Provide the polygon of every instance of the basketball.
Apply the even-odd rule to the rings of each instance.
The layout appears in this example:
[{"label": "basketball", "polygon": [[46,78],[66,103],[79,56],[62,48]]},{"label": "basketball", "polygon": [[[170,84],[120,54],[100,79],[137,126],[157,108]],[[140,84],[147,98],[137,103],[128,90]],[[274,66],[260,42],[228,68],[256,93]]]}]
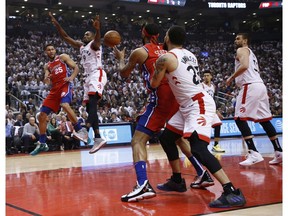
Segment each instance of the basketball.
[{"label": "basketball", "polygon": [[121,36],[120,35],[117,31],[113,30],[109,30],[111,31],[106,32],[104,36],[104,44],[109,47],[112,47],[116,45],[120,44],[121,40]]}]

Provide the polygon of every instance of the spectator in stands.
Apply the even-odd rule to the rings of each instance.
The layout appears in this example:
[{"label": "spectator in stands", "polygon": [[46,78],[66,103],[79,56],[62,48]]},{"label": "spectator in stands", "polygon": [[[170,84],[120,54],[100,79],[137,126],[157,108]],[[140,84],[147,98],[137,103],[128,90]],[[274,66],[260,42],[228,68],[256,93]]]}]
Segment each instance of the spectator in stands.
[{"label": "spectator in stands", "polygon": [[33,104],[33,100],[34,99],[30,98],[28,99],[28,103],[26,103],[27,111],[34,115],[37,113],[35,113],[36,111],[36,107],[34,103]]},{"label": "spectator in stands", "polygon": [[14,127],[10,124],[9,123],[8,119],[6,117],[5,130],[6,146],[6,153],[7,155],[11,155],[12,153],[11,149],[12,145],[12,127]]},{"label": "spectator in stands", "polygon": [[[48,145],[54,145],[58,146],[60,150],[64,150],[64,146],[62,142],[62,133],[60,131],[60,127],[57,122],[55,117],[51,117],[51,118],[48,124],[47,125],[47,135],[48,133],[51,137],[50,142],[48,142]],[[52,142],[51,140],[52,138]],[[49,121],[49,118],[48,119]]]},{"label": "spectator in stands", "polygon": [[39,128],[35,121],[35,117],[33,116],[32,115],[29,119],[29,122],[24,125],[23,133],[21,138],[23,143],[24,148],[24,152],[27,153],[29,152],[30,148],[34,149],[35,145],[34,145],[39,139]]},{"label": "spectator in stands", "polygon": [[22,114],[18,114],[16,117],[16,123],[15,121],[14,126],[24,126],[24,123]]},{"label": "spectator in stands", "polygon": [[61,123],[59,128],[61,133],[63,136],[62,140],[64,147],[64,149],[73,149],[75,147],[79,147],[80,145],[80,141],[75,139],[72,135],[74,129],[72,124],[71,121],[67,120],[67,118],[64,114],[61,119]]}]

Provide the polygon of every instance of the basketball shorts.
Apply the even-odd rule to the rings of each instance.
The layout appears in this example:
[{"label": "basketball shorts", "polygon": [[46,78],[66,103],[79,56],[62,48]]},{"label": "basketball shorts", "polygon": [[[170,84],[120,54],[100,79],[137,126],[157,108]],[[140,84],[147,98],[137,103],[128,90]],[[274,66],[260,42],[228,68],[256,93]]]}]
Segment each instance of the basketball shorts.
[{"label": "basketball shorts", "polygon": [[203,140],[209,143],[211,135],[211,129],[212,123],[217,116],[216,111],[216,106],[213,98],[204,94],[204,95],[200,104],[198,100],[191,100],[191,104],[184,108],[180,107],[178,112],[168,121],[167,128],[179,134],[185,138],[189,138],[195,130],[198,133],[199,139]]},{"label": "basketball shorts", "polygon": [[83,98],[84,102],[88,102],[89,100],[89,95],[94,95],[97,93],[101,98],[104,90],[104,88],[107,82],[107,76],[105,71],[101,69],[100,69],[95,72],[88,75],[85,80],[84,87],[84,94]]},{"label": "basketball shorts", "polygon": [[72,90],[69,84],[68,84],[66,85],[65,85],[60,88],[53,88],[51,89],[49,94],[48,95],[44,100],[42,106],[48,107],[49,108],[55,113],[57,113],[59,110],[61,102],[62,103],[68,103],[70,104],[72,100]]},{"label": "basketball shorts", "polygon": [[144,111],[137,118],[138,122],[137,123],[136,130],[140,131],[150,136],[151,136],[155,133],[159,132],[164,127],[167,122],[178,110],[179,106],[172,92],[168,83],[160,85],[157,90],[150,93],[149,98],[149,102],[146,106]]},{"label": "basketball shorts", "polygon": [[235,114],[234,118],[237,119],[238,117],[242,120],[250,120],[256,122],[267,121],[272,119],[272,115],[270,109],[269,100],[266,87],[263,83],[252,83],[250,84],[244,84],[239,92],[239,93],[236,99]]}]

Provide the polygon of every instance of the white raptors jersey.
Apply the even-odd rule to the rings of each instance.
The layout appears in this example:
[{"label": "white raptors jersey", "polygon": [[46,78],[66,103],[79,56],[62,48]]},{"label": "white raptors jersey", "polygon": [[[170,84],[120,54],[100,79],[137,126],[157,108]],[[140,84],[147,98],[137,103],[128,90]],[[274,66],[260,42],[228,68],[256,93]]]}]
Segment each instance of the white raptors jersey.
[{"label": "white raptors jersey", "polygon": [[203,92],[205,96],[207,94],[204,90],[198,74],[199,72],[199,68],[197,59],[194,54],[187,50],[183,48],[175,48],[168,52],[174,54],[177,58],[178,62],[178,66],[176,70],[170,73],[166,73],[166,77],[168,78],[171,89],[174,94],[177,101],[182,108],[190,106],[192,102],[191,98],[199,93]]},{"label": "white raptors jersey", "polygon": [[[246,47],[249,51],[249,66],[247,70],[239,76],[235,78],[236,85],[241,86],[244,84],[251,83],[263,83],[263,81],[260,76],[258,62],[256,57],[250,48]],[[240,63],[238,59],[236,57],[235,59],[235,71],[240,67]]]},{"label": "white raptors jersey", "polygon": [[91,48],[91,43],[92,45],[93,40],[90,42],[85,46],[81,46],[80,49],[81,59],[81,63],[84,68],[84,74],[86,75],[90,75],[90,74],[95,72],[100,68],[102,68],[102,46],[100,46],[99,50],[95,51]]},{"label": "white raptors jersey", "polygon": [[202,82],[204,90],[212,97],[214,97],[215,92],[215,88],[214,84],[210,83],[210,86],[207,85],[203,82]]}]

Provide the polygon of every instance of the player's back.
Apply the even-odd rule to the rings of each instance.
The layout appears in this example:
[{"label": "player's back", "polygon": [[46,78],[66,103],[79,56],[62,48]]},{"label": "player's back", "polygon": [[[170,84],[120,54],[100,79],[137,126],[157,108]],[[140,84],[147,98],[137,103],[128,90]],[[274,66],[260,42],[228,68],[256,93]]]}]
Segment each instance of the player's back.
[{"label": "player's back", "polygon": [[173,54],[177,57],[178,65],[175,71],[166,74],[167,79],[168,77],[169,84],[180,106],[186,106],[190,103],[192,98],[198,94],[202,93],[207,96],[208,94],[204,89],[201,82],[200,82],[198,61],[194,54],[192,54],[189,50],[176,48],[168,52]]}]

